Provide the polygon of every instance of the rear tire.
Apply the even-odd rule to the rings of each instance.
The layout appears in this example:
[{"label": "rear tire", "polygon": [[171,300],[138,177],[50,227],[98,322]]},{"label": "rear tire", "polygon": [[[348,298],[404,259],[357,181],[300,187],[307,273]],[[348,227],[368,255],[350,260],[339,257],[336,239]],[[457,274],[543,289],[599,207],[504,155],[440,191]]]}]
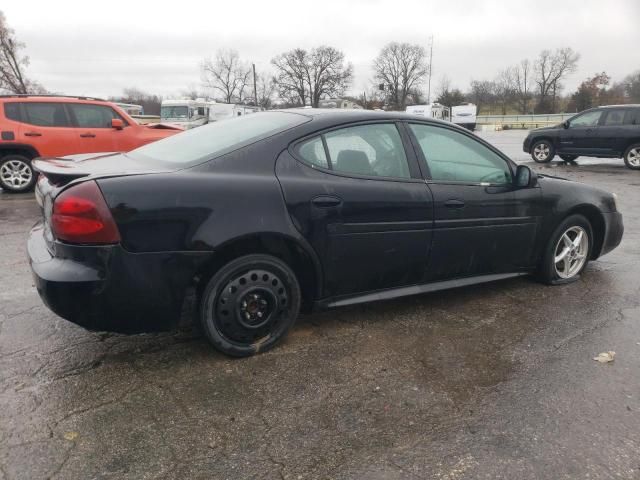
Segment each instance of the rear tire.
[{"label": "rear tire", "polygon": [[547,284],[553,284],[560,281],[565,282],[571,281],[581,274],[589,262],[593,246],[593,230],[587,218],[582,215],[576,214],[568,217],[558,226],[550,238],[545,251],[539,273],[540,279]]},{"label": "rear tire", "polygon": [[23,193],[31,190],[36,182],[36,174],[31,165],[31,160],[26,156],[15,154],[10,154],[0,158],[0,187],[4,192],[11,193]]},{"label": "rear tire", "polygon": [[561,154],[559,156],[562,160],[566,162],[575,163],[575,161],[578,157],[577,155],[573,155]]},{"label": "rear tire", "polygon": [[547,140],[541,140],[534,143],[531,148],[531,155],[533,160],[538,163],[548,163],[554,158],[555,154],[555,149],[551,142]]},{"label": "rear tire", "polygon": [[636,170],[640,170],[640,144],[634,144],[629,147],[626,151],[624,155],[624,160],[625,164],[629,169]]},{"label": "rear tire", "polygon": [[273,256],[257,254],[237,258],[228,263],[215,273],[204,290],[200,304],[200,323],[207,338],[216,349],[230,356],[243,357],[250,356],[270,349],[284,337],[297,319],[301,302],[301,291],[295,274],[285,262]]}]

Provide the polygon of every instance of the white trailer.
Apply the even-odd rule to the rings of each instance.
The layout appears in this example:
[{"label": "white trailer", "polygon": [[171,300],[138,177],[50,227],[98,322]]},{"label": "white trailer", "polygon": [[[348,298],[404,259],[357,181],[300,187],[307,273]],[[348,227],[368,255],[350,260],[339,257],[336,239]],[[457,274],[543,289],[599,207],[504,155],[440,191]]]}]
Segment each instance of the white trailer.
[{"label": "white trailer", "polygon": [[452,115],[451,119],[452,123],[459,125],[472,131],[474,131],[476,126],[477,118],[477,106],[472,103],[468,103],[463,105],[453,106],[452,109]]},{"label": "white trailer", "polygon": [[451,115],[449,107],[442,105],[438,103],[431,103],[433,104],[419,105],[415,105],[407,106],[405,111],[410,114],[427,117],[429,118],[433,118],[445,121],[450,121]]},{"label": "white trailer", "polygon": [[263,109],[259,107],[234,104],[212,103],[209,107],[209,121],[212,122],[245,115],[262,111]]},{"label": "white trailer", "polygon": [[206,124],[209,120],[209,109],[210,103],[203,99],[171,99],[167,100],[163,100],[161,106],[161,122],[180,127],[184,129],[189,129]]}]

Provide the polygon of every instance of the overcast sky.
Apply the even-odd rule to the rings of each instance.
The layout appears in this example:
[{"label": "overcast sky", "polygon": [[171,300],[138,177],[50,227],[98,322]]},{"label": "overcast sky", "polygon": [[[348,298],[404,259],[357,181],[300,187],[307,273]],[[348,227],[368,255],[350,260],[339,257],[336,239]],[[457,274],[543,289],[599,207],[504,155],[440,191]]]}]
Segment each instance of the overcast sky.
[{"label": "overcast sky", "polygon": [[430,35],[434,36],[433,90],[437,87],[443,75],[449,76],[453,87],[467,88],[471,79],[490,79],[501,69],[522,59],[535,57],[541,49],[570,46],[581,54],[578,71],[566,81],[567,90],[572,90],[586,77],[603,70],[617,80],[640,68],[640,0],[453,0],[449,1],[413,0],[290,0],[182,2],[108,0],[103,2],[11,0],[0,6],[19,39],[26,43],[31,62],[27,73],[51,91],[68,94],[102,96],[119,95],[124,87],[134,87],[166,96],[176,95],[189,86],[201,86],[200,63],[220,48],[235,48],[244,60],[256,63],[258,71],[269,70],[272,56],[289,49],[327,44],[342,49],[353,64],[355,77],[350,93],[360,92],[371,85],[371,62],[385,43],[395,40],[427,45]]}]

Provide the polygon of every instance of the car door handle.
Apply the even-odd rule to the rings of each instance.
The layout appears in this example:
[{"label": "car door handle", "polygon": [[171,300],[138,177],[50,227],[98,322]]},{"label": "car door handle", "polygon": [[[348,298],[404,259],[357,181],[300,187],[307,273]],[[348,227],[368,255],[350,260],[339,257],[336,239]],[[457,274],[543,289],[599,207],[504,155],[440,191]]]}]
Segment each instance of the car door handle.
[{"label": "car door handle", "polygon": [[444,204],[446,208],[455,209],[461,209],[465,207],[465,202],[460,200],[458,200],[452,199],[454,200],[449,200],[444,203]]},{"label": "car door handle", "polygon": [[25,132],[24,135],[30,137],[37,137],[42,136],[42,134],[37,132]]},{"label": "car door handle", "polygon": [[321,195],[311,200],[311,203],[315,206],[319,208],[327,208],[336,207],[342,204],[342,200],[338,197],[325,195]]},{"label": "car door handle", "polygon": [[96,136],[95,134],[91,133],[84,133],[79,135],[81,136],[79,137],[86,138],[95,138]]}]

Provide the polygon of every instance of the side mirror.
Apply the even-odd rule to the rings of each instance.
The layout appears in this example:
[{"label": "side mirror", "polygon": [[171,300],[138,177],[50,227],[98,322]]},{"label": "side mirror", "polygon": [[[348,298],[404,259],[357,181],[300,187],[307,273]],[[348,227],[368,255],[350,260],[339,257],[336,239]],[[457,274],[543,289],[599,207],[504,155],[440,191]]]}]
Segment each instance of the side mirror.
[{"label": "side mirror", "polygon": [[564,129],[568,129],[570,125],[569,121],[567,120],[565,120],[562,124],[564,128]]},{"label": "side mirror", "polygon": [[534,187],[537,183],[537,174],[533,171],[526,165],[518,165],[516,171],[515,182],[515,186],[521,188]]},{"label": "side mirror", "polygon": [[111,127],[117,130],[121,130],[124,128],[124,124],[123,120],[116,118],[115,118],[111,120]]}]

